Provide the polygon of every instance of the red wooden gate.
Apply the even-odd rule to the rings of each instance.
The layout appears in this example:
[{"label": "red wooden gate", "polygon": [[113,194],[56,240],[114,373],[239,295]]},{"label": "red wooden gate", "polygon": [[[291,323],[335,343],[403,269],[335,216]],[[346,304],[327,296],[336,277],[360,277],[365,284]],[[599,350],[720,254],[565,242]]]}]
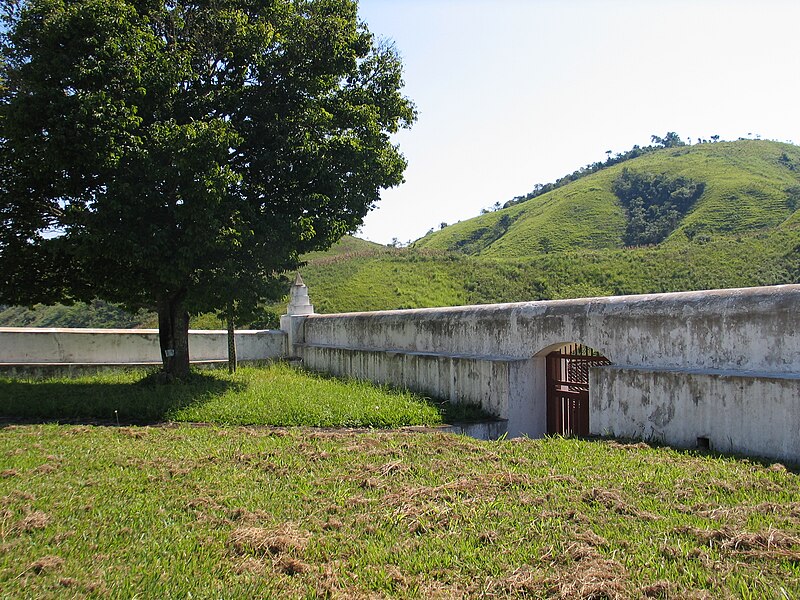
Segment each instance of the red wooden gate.
[{"label": "red wooden gate", "polygon": [[547,411],[548,433],[569,436],[589,436],[589,367],[599,365],[610,364],[610,361],[590,348],[579,344],[570,344],[547,355],[546,359],[547,379]]}]

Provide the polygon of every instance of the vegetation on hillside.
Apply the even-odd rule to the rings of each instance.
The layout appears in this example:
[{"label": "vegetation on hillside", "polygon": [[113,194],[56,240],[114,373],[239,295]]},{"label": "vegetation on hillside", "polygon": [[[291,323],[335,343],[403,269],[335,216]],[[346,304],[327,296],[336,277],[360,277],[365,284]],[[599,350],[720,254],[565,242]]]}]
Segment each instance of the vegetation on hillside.
[{"label": "vegetation on hillside", "polygon": [[155,327],[157,323],[157,315],[143,310],[133,314],[116,305],[104,301],[96,300],[89,303],[77,302],[70,305],[59,304],[51,305],[36,305],[32,307],[14,306],[0,306],[0,326],[27,327],[68,327],[91,328],[128,328]]},{"label": "vegetation on hillside", "polygon": [[552,252],[517,258],[488,258],[445,251],[410,248],[308,263],[302,272],[317,312],[338,312],[584,297],[784,284],[800,282],[800,219],[798,215],[793,226],[733,236],[711,236],[659,246],[598,250],[579,249],[567,252]]},{"label": "vegetation on hillside", "polygon": [[[502,205],[503,209],[532,199],[603,169],[661,149],[682,146],[686,145],[675,132],[668,132],[663,138],[656,135],[651,136],[652,145],[643,147],[635,144],[630,150],[612,155],[612,151],[607,151],[608,156],[605,162],[593,162],[571,173],[560,178],[554,182],[545,184],[536,184],[531,192],[522,196],[518,196]],[[712,136],[712,142],[719,141],[719,136]],[[499,202],[495,205],[499,208]]]},{"label": "vegetation on hillside", "polygon": [[[158,317],[155,313],[142,309],[133,314],[122,307],[99,299],[88,303],[78,302],[68,305],[61,304],[49,305],[38,304],[32,307],[10,306],[0,306],[0,327],[64,327],[87,328],[157,328]],[[251,312],[250,319],[237,323],[237,329],[265,329],[278,327],[279,317],[275,312],[265,307],[257,307]],[[190,329],[225,329],[226,324],[216,313],[203,313],[190,316]]]},{"label": "vegetation on hillside", "polygon": [[665,148],[604,169],[523,203],[455,224],[430,234],[414,243],[415,247],[455,251],[489,257],[516,258],[551,252],[625,247],[629,216],[615,191],[615,183],[625,170],[634,176],[647,173],[670,180],[690,180],[703,189],[689,211],[681,217],[663,242],[680,243],[696,236],[738,235],[790,225],[798,205],[800,170],[792,167],[800,162],[800,147],[771,141],[745,140]]},{"label": "vegetation on hillside", "polygon": [[[32,307],[14,306],[0,306],[0,327],[68,327],[91,328],[157,328],[157,314],[143,310],[133,314],[121,307],[101,300],[95,300],[89,303],[77,302],[73,304],[36,305]],[[350,256],[384,250],[385,246],[350,236],[345,236],[325,252],[314,252],[304,256],[304,260],[321,261],[342,256]],[[237,324],[238,329],[262,329],[277,328],[279,324],[279,317],[285,307],[278,303],[271,307],[262,307],[256,311],[252,318]],[[190,317],[190,328],[195,329],[225,329],[226,325],[215,313],[203,313]]]},{"label": "vegetation on hillside", "polygon": [[524,203],[444,228],[401,250],[379,250],[310,261],[303,271],[317,309],[323,312],[334,312],[676,291],[796,283],[800,277],[800,147],[765,141],[741,141],[666,148],[609,168]]},{"label": "vegetation on hillside", "polygon": [[626,211],[627,225],[624,241],[627,246],[640,246],[660,243],[676,228],[680,220],[691,208],[697,199],[702,195],[705,185],[684,177],[671,178],[664,174],[655,174],[647,172],[633,172],[624,167],[622,171],[613,182],[613,191]]}]

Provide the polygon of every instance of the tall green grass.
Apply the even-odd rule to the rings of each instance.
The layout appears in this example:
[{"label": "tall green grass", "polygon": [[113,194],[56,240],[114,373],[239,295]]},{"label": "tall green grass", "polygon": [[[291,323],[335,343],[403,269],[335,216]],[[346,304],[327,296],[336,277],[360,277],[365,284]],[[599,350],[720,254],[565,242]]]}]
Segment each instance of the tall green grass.
[{"label": "tall green grass", "polygon": [[282,362],[265,367],[242,367],[234,376],[222,371],[206,371],[193,374],[188,381],[163,384],[142,372],[108,373],[71,379],[30,380],[0,379],[0,418],[46,420],[65,422],[92,420],[149,423],[163,421],[189,421],[236,425],[348,427],[397,427],[407,425],[436,425],[451,414],[448,406],[408,392],[393,390],[365,382],[329,378],[301,371]]}]

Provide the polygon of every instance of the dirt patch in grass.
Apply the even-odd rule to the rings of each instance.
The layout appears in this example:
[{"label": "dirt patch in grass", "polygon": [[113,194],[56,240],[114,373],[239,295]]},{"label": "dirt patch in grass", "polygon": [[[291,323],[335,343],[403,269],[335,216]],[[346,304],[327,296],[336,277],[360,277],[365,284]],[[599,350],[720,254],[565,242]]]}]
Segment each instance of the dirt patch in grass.
[{"label": "dirt patch in grass", "polygon": [[0,506],[10,506],[18,502],[26,501],[31,502],[35,500],[35,496],[31,493],[19,490],[11,490],[10,493],[0,498]]},{"label": "dirt patch in grass", "polygon": [[238,555],[249,555],[264,556],[268,554],[275,555],[286,553],[297,553],[302,551],[309,541],[310,535],[301,531],[293,524],[286,524],[274,529],[269,529],[258,527],[240,527],[233,531],[229,538],[229,543],[234,552]]},{"label": "dirt patch in grass", "polygon": [[602,556],[597,548],[608,544],[605,539],[591,531],[586,531],[576,536],[576,540],[568,546],[563,553],[555,557],[555,563],[560,565],[556,573],[544,580],[549,593],[556,598],[573,599],[623,600],[630,597],[628,586],[628,572],[619,562]]},{"label": "dirt patch in grass", "polygon": [[552,549],[539,559],[543,565],[539,568],[528,564],[515,570],[504,577],[492,579],[487,587],[488,596],[535,597],[559,598],[565,600],[625,600],[632,597],[627,570],[619,562],[604,557],[598,552],[593,543],[601,544],[606,542],[600,536],[590,533],[584,536],[592,543],[577,540],[561,551]]},{"label": "dirt patch in grass", "polygon": [[266,564],[263,560],[252,557],[244,557],[241,561],[236,564],[233,571],[239,574],[250,573],[260,575],[264,574],[266,570]]},{"label": "dirt patch in grass", "polygon": [[[488,596],[500,596],[525,597],[529,596],[540,597],[546,587],[546,583],[541,572],[528,565],[524,565],[505,576],[491,580],[488,585]],[[478,595],[476,590],[472,590],[472,595]]]},{"label": "dirt patch in grass", "polygon": [[35,468],[34,471],[39,474],[46,474],[51,473],[59,469],[60,464],[49,463],[49,462],[41,465]]},{"label": "dirt patch in grass", "polygon": [[365,470],[367,472],[383,478],[399,475],[407,472],[411,470],[411,466],[400,460],[394,460],[381,465],[367,466]]},{"label": "dirt patch in grass", "polygon": [[705,504],[692,507],[691,512],[705,518],[745,523],[752,515],[767,515],[780,518],[794,524],[800,523],[800,502],[784,503],[766,502],[751,506],[744,505],[730,506],[724,506]]},{"label": "dirt patch in grass", "polygon": [[64,560],[57,556],[48,555],[38,559],[29,565],[28,569],[37,574],[54,571],[58,569],[64,564]]},{"label": "dirt patch in grass", "polygon": [[668,581],[658,581],[644,587],[640,590],[645,598],[670,598],[677,597],[675,594],[675,585]]},{"label": "dirt patch in grass", "polygon": [[236,522],[245,525],[251,525],[263,522],[269,519],[270,517],[269,513],[260,510],[252,511],[238,507],[240,508],[235,508],[228,511],[228,517],[232,522]]},{"label": "dirt patch in grass", "polygon": [[576,541],[585,543],[587,545],[593,548],[604,548],[609,546],[609,542],[604,537],[597,534],[590,529],[589,529],[575,533],[573,537]]},{"label": "dirt patch in grass", "polygon": [[62,543],[66,540],[74,536],[76,532],[73,530],[69,530],[67,531],[59,532],[55,534],[52,538],[51,543],[57,545]]},{"label": "dirt patch in grass", "polygon": [[796,537],[774,528],[770,528],[764,531],[756,532],[739,531],[731,527],[706,530],[687,526],[677,528],[675,532],[691,536],[704,546],[715,547],[742,556],[758,558],[777,558],[800,562],[800,538]]},{"label": "dirt patch in grass", "polygon": [[647,450],[653,447],[645,442],[624,442],[612,440],[605,442],[609,448],[632,451]]},{"label": "dirt patch in grass", "polygon": [[307,546],[310,535],[301,531],[294,524],[288,523],[274,529],[255,527],[239,527],[230,534],[229,544],[235,556],[240,557],[233,570],[240,574],[250,573],[262,576],[269,571],[290,577],[301,575],[310,571],[312,567],[298,557]]},{"label": "dirt patch in grass", "polygon": [[277,570],[285,575],[292,576],[308,572],[310,569],[309,565],[295,557],[283,555],[276,558],[274,565]]},{"label": "dirt patch in grass", "polygon": [[596,557],[592,558],[587,557],[575,562],[573,566],[545,580],[549,591],[554,597],[569,600],[584,600],[588,599],[605,600],[624,600],[631,597],[627,584],[627,573],[620,563],[615,561]]},{"label": "dirt patch in grass", "polygon": [[342,574],[346,574],[349,570],[348,566],[342,561],[337,558],[328,562],[321,564],[313,575],[313,583],[317,596],[323,598],[359,598],[364,597],[363,592],[351,586],[348,586]]},{"label": "dirt patch in grass", "polygon": [[48,514],[41,511],[33,511],[26,515],[15,524],[14,528],[18,531],[28,533],[36,530],[45,529],[51,520],[51,518]]},{"label": "dirt patch in grass", "polygon": [[199,523],[206,523],[217,526],[229,525],[233,522],[228,517],[229,510],[213,498],[208,496],[204,496],[191,499],[186,503],[187,510],[192,512]]},{"label": "dirt patch in grass", "polygon": [[133,439],[141,439],[146,438],[149,432],[147,428],[123,427],[117,430],[119,434]]},{"label": "dirt patch in grass", "polygon": [[600,488],[593,488],[581,496],[582,501],[590,505],[600,505],[621,515],[633,517],[646,520],[658,520],[660,517],[649,512],[639,509],[618,492]]},{"label": "dirt patch in grass", "polygon": [[786,473],[788,470],[784,464],[775,462],[767,468],[768,471],[782,473]]}]

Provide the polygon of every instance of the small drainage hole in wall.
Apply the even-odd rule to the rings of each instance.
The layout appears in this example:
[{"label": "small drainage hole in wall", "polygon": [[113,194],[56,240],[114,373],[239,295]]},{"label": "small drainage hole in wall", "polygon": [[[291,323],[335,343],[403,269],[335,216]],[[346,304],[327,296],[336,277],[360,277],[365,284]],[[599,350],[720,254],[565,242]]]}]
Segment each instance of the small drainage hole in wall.
[{"label": "small drainage hole in wall", "polygon": [[708,437],[698,437],[697,440],[697,448],[706,450],[710,449],[710,441]]}]

